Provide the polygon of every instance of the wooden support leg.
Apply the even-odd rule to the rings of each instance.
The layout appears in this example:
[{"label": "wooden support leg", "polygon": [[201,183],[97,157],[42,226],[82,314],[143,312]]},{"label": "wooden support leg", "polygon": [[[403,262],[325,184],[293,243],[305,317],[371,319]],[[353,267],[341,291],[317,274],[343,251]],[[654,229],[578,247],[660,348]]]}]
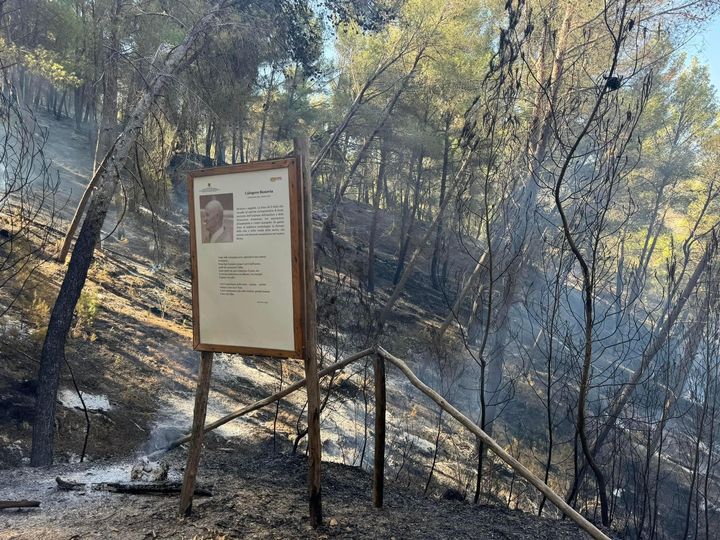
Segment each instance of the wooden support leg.
[{"label": "wooden support leg", "polygon": [[375,392],[375,434],[373,489],[373,505],[377,508],[382,508],[383,504],[384,488],[384,473],[385,451],[386,425],[386,386],[385,363],[383,358],[379,355],[375,355],[374,364]]},{"label": "wooden support leg", "polygon": [[321,444],[319,408],[320,410],[319,388],[316,363],[312,369],[312,363],[306,358],[305,365],[306,369],[308,401],[308,430],[309,456],[309,502],[310,522],[312,527],[316,528],[322,524],[322,500],[320,467],[321,459]]},{"label": "wooden support leg", "polygon": [[312,209],[312,182],[310,170],[309,141],[308,137],[299,137],[294,140],[295,153],[300,157],[302,192],[304,248],[303,259],[304,266],[305,352],[304,356],[306,385],[308,400],[309,491],[309,510],[311,527],[316,528],[322,524],[321,472],[320,396],[317,354],[316,303]]},{"label": "wooden support leg", "polygon": [[192,509],[192,501],[201,453],[204,432],[204,428],[208,399],[213,358],[213,353],[202,351],[201,360],[196,393],[190,446],[182,485],[180,507],[180,515],[189,516]]}]

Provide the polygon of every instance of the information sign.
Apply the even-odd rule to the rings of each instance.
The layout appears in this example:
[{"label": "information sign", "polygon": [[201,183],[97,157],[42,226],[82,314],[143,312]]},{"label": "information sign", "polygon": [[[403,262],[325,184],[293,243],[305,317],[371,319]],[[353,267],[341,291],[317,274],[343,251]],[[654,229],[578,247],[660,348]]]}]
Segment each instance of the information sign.
[{"label": "information sign", "polygon": [[297,161],[293,158],[198,170],[190,172],[189,191],[192,266],[193,320],[193,345],[196,350],[287,357],[302,357],[302,327],[301,192],[298,180]]}]

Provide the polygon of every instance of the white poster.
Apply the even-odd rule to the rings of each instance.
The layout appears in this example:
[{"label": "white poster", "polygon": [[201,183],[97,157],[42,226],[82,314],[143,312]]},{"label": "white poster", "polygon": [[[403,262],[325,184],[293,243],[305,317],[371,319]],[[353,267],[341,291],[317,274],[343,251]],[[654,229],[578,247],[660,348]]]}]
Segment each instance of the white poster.
[{"label": "white poster", "polygon": [[285,167],[237,172],[220,171],[216,174],[193,177],[191,195],[194,207],[195,286],[194,306],[196,341],[215,350],[252,349],[266,349],[276,351],[296,351],[293,285],[293,252],[292,248],[290,168]]}]

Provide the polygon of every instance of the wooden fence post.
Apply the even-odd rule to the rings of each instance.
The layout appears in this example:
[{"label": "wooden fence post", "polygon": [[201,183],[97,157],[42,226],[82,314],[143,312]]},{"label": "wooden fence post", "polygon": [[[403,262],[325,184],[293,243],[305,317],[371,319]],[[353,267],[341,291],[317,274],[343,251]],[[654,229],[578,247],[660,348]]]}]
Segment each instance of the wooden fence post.
[{"label": "wooden fence post", "polygon": [[375,394],[375,434],[373,489],[373,504],[375,508],[383,508],[384,483],[385,446],[386,432],[386,383],[385,362],[383,357],[375,353],[374,362]]},{"label": "wooden fence post", "polygon": [[192,509],[192,501],[200,458],[203,438],[211,375],[213,359],[213,352],[202,351],[198,379],[198,384],[196,392],[192,429],[192,434],[181,492],[180,515],[189,516]]},{"label": "wooden fence post", "polygon": [[322,504],[320,471],[321,463],[320,412],[320,396],[317,354],[316,304],[312,207],[312,181],[310,169],[309,142],[308,137],[299,137],[294,139],[295,154],[300,158],[300,177],[302,185],[303,226],[304,242],[304,266],[305,352],[304,357],[307,395],[308,399],[309,492],[310,525],[315,528],[322,524]]}]

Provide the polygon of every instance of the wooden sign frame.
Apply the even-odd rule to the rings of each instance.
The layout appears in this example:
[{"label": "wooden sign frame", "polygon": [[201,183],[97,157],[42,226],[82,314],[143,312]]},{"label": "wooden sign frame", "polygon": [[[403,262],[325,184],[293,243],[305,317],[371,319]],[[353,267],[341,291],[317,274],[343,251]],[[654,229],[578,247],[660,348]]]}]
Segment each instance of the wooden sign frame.
[{"label": "wooden sign frame", "polygon": [[[302,192],[300,188],[300,160],[295,158],[287,158],[254,162],[250,163],[201,169],[190,171],[188,179],[188,190],[192,276],[193,347],[196,351],[223,352],[286,358],[303,358],[304,337],[303,280],[303,253]],[[288,169],[289,194],[292,295],[294,349],[290,350],[284,349],[229,345],[204,342],[200,332],[200,313],[198,283],[198,268],[195,205],[195,191],[197,180],[208,177],[229,174],[263,171],[275,169]]]}]

